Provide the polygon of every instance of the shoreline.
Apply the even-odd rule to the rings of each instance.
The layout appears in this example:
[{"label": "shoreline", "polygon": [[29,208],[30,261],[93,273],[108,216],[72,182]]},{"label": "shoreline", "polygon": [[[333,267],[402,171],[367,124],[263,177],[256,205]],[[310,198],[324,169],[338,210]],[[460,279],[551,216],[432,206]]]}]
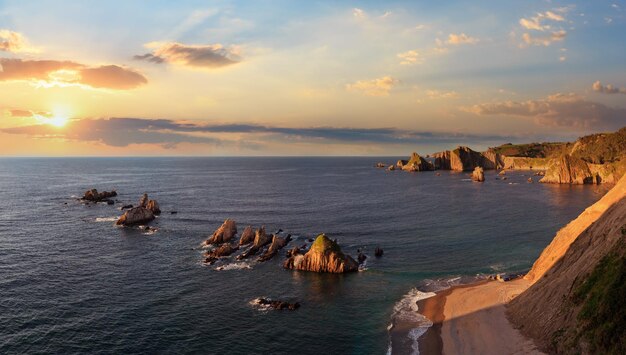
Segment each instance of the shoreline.
[{"label": "shoreline", "polygon": [[505,305],[522,292],[526,290],[531,283],[521,278],[506,282],[485,280],[463,285],[454,286],[438,293],[435,296],[417,301],[419,312],[434,323],[418,340],[420,354],[464,353],[503,354],[511,353],[541,354],[532,340],[523,336],[509,321],[505,314]]}]

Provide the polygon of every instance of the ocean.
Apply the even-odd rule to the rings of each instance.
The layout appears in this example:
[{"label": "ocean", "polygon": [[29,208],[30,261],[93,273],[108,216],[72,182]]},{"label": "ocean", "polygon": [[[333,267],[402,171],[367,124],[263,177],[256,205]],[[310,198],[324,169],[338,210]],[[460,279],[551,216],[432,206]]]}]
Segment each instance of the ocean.
[{"label": "ocean", "polygon": [[[532,171],[507,172],[507,180],[498,180],[495,171],[487,171],[485,183],[470,182],[467,174],[444,171],[415,173],[391,172],[374,168],[376,161],[393,162],[399,158],[354,157],[328,158],[0,158],[0,354],[45,353],[129,354],[134,353],[167,354],[383,354],[400,350],[391,343],[388,329],[394,318],[415,316],[409,301],[419,292],[496,272],[520,272],[527,270],[558,230],[603,195],[605,187],[526,183]],[[281,229],[295,238],[288,247],[301,244],[322,232],[337,239],[343,251],[355,257],[359,248],[369,255],[363,272],[338,275],[283,270],[284,251],[268,262],[225,260],[212,266],[203,265],[201,244],[227,217],[236,220],[240,233],[246,225],[265,225],[269,233]],[[159,229],[155,232],[113,226],[123,204],[136,203],[144,192],[160,203],[163,214],[151,224]],[[117,190],[119,203],[85,205],[76,199],[87,189]],[[302,303],[297,311],[262,310],[249,303],[259,296]],[[377,245],[385,249],[383,258],[374,258],[373,251]]]}]

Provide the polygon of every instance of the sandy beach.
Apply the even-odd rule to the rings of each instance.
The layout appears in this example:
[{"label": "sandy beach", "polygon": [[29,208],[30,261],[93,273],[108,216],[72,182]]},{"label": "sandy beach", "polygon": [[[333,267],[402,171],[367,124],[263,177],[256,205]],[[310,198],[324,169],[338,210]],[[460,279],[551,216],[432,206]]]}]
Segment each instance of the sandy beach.
[{"label": "sandy beach", "polygon": [[486,281],[473,284],[454,287],[439,293],[435,296],[418,302],[418,306],[422,314],[433,321],[433,325],[419,340],[419,354],[540,354],[533,341],[522,336],[520,332],[512,326],[505,316],[505,304],[525,290],[530,284],[527,280],[518,279],[510,282]]}]

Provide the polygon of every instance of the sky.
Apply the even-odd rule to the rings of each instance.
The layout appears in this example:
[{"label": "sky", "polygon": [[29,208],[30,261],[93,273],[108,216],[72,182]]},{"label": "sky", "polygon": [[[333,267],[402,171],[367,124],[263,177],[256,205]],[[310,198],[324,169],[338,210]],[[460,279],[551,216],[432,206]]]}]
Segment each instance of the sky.
[{"label": "sky", "polygon": [[414,150],[423,155],[465,144],[477,150],[510,142],[567,141],[591,133],[612,131],[626,125],[626,1],[267,1],[0,1],[0,156],[178,156],[407,155]]}]

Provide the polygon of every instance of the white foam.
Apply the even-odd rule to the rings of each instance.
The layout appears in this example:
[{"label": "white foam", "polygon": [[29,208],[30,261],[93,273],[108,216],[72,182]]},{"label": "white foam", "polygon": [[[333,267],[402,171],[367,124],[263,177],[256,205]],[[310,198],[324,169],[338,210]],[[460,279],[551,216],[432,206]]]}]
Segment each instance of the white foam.
[{"label": "white foam", "polygon": [[[419,308],[417,304],[418,301],[435,296],[435,292],[422,292],[415,288],[413,288],[399,301],[394,305],[391,324],[387,328],[389,332],[393,328],[395,324],[402,323],[404,326],[409,325],[411,329],[408,334],[409,337],[412,341],[412,350],[411,354],[419,354],[418,343],[417,341],[419,337],[425,333],[433,324],[430,320],[418,312]],[[387,352],[391,353],[391,343]]]},{"label": "white foam", "polygon": [[249,264],[251,263],[245,262],[235,262],[237,263],[232,263],[225,265],[217,267],[215,270],[219,271],[240,270],[248,269],[252,269],[252,265]]},{"label": "white foam", "polygon": [[119,217],[115,216],[113,217],[99,217],[95,218],[95,222],[113,222],[117,221]]}]

